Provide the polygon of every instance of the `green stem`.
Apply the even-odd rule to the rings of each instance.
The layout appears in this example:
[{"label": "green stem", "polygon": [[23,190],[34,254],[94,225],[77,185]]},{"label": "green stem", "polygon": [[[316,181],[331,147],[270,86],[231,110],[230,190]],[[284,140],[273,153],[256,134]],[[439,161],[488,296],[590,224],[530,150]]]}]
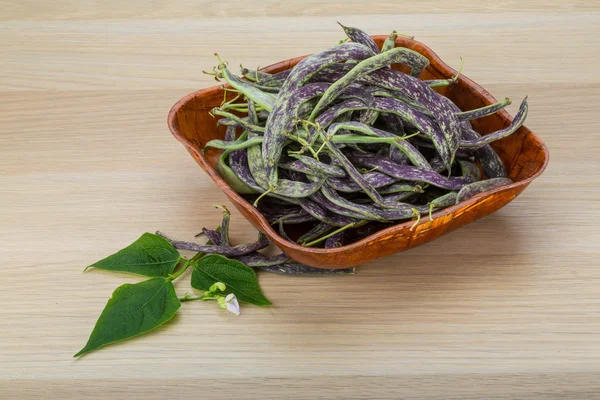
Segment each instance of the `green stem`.
[{"label": "green stem", "polygon": [[184,262],[184,264],[180,271],[175,274],[169,276],[169,279],[172,281],[176,279],[184,273],[191,264],[191,260],[188,260],[180,258],[180,261]]},{"label": "green stem", "polygon": [[236,89],[232,89],[224,87],[223,86],[222,90],[236,93],[241,94],[241,92],[240,91]]},{"label": "green stem", "polygon": [[194,264],[198,261],[203,257],[205,256],[205,253],[200,252],[198,253],[192,257],[189,261],[190,264]]},{"label": "green stem", "polygon": [[202,297],[181,297],[183,298],[179,298],[180,302],[184,302],[200,300],[206,300]]},{"label": "green stem", "polygon": [[261,199],[265,196],[273,191],[274,190],[270,189],[264,192],[257,198],[253,204],[254,207],[257,207],[258,204]]},{"label": "green stem", "polygon": [[225,296],[221,295],[207,291],[206,292],[201,295],[202,296],[194,297],[189,297],[186,293],[186,296],[179,298],[180,302],[184,302],[202,300],[211,300],[216,299],[220,297],[224,297]]},{"label": "green stem", "polygon": [[[248,112],[248,109],[246,105],[238,106],[239,102],[235,104],[229,105],[222,105],[220,108],[223,110],[228,111],[226,110],[231,110],[239,112],[246,113]],[[256,107],[256,111],[259,112],[264,110],[264,108],[258,107]]]},{"label": "green stem", "polygon": [[319,130],[317,131],[318,135],[315,135],[314,141],[313,139],[312,141],[313,143],[316,142],[317,138],[317,136],[321,137],[321,138],[323,142],[316,152],[317,156],[320,153],[327,144],[329,141],[329,137],[325,136],[321,131],[322,130]]},{"label": "green stem", "polygon": [[421,215],[419,211],[415,208],[412,208],[413,213],[415,213],[416,217],[416,222],[411,226],[409,230],[411,231],[419,224],[421,219]]},{"label": "green stem", "polygon": [[419,132],[417,132],[412,134],[406,135],[405,135],[397,139],[398,140],[406,140],[415,136],[419,135]]},{"label": "green stem", "polygon": [[358,227],[363,225],[368,222],[366,221],[357,221],[359,222],[354,222],[346,225],[330,233],[312,241],[311,242],[302,244],[302,246],[306,247],[310,247],[323,241],[336,234],[351,228]]}]

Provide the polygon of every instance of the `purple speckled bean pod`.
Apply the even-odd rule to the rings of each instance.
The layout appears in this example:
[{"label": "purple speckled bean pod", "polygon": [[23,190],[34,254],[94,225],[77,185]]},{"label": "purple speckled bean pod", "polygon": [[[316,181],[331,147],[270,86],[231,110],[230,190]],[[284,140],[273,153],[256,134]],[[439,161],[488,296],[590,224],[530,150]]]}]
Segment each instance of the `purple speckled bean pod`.
[{"label": "purple speckled bean pod", "polygon": [[312,76],[310,82],[325,82],[332,83],[336,81],[342,77],[350,71],[356,64],[354,63],[338,63],[329,65],[321,69]]},{"label": "purple speckled bean pod", "polygon": [[347,225],[353,222],[353,220],[349,218],[337,215],[332,215],[327,212],[323,207],[315,202],[308,199],[300,199],[300,205],[302,209],[319,221],[333,226],[339,227]]},{"label": "purple speckled bean pod", "polygon": [[267,77],[261,82],[264,86],[273,87],[273,86],[278,87],[282,86],[285,81],[292,71],[292,69],[287,69],[271,75]]},{"label": "purple speckled bean pod", "polygon": [[[474,150],[473,154],[482,166],[485,175],[489,178],[498,178],[507,176],[505,168],[502,161],[498,155],[489,144]],[[462,140],[475,140],[481,137],[480,135],[472,129],[471,123],[468,121],[460,121]],[[462,111],[449,99],[442,96],[441,99],[451,108],[458,113]]]},{"label": "purple speckled bean pod", "polygon": [[373,125],[377,119],[379,115],[379,112],[375,110],[369,109],[360,112],[359,117],[359,121],[368,125]]},{"label": "purple speckled bean pod", "polygon": [[[370,172],[363,174],[363,178],[374,188],[381,188],[392,184],[399,181],[399,179],[391,177],[388,175],[378,172]],[[328,178],[327,184],[337,191],[348,193],[358,192],[362,190],[355,182],[348,178]]]},{"label": "purple speckled bean pod", "polygon": [[259,237],[257,241],[249,244],[235,246],[209,245],[200,245],[196,243],[172,240],[164,236],[161,232],[157,231],[156,234],[163,237],[171,243],[176,249],[185,250],[210,254],[218,254],[226,256],[240,256],[248,254],[264,248],[268,246],[269,242],[266,236],[259,232]]},{"label": "purple speckled bean pod", "polygon": [[[402,202],[407,199],[408,199],[416,194],[413,192],[396,192],[398,193],[394,193],[387,195],[383,196],[387,206],[392,205],[392,207],[395,203]],[[364,199],[357,199],[353,201],[361,204],[366,204],[371,203]]]},{"label": "purple speckled bean pod", "polygon": [[[324,207],[335,215],[341,218],[348,218],[349,223],[354,222],[351,220],[363,220],[365,216],[360,213],[338,205],[330,200],[324,196],[322,192],[317,192],[311,196],[311,199]],[[348,224],[337,225],[339,226],[343,226]]]},{"label": "purple speckled bean pod", "polygon": [[[429,138],[420,136],[421,137],[415,137],[411,138],[411,140],[415,146],[435,149],[435,147]],[[471,150],[461,149],[459,148],[455,154],[455,158],[464,159],[473,159],[471,152]],[[438,155],[435,156],[443,163],[440,156]]]},{"label": "purple speckled bean pod", "polygon": [[222,125],[224,126],[228,126],[241,127],[241,125],[237,122],[231,119],[227,118],[220,118],[216,123],[216,125],[217,127]]},{"label": "purple speckled bean pod", "polygon": [[265,79],[269,79],[272,75],[272,74],[257,70],[252,70],[244,67],[240,65],[240,71],[243,77],[244,77],[250,81],[253,82],[262,84]]},{"label": "purple speckled bean pod", "polygon": [[346,233],[346,231],[342,231],[337,233],[326,239],[324,246],[326,248],[334,248],[343,246]]},{"label": "purple speckled bean pod", "polygon": [[409,157],[398,148],[394,146],[390,146],[388,150],[388,158],[400,165],[405,165],[409,163]]},{"label": "purple speckled bean pod", "polygon": [[204,235],[211,243],[212,244],[217,245],[221,245],[221,235],[218,231],[205,228],[203,228],[201,233],[195,236],[197,237],[201,235]]},{"label": "purple speckled bean pod", "polygon": [[294,206],[288,207],[281,205],[277,205],[273,204],[269,201],[264,203],[259,203],[258,208],[259,210],[271,224],[284,217],[290,215],[307,215],[299,206]]},{"label": "purple speckled bean pod", "polygon": [[[371,107],[379,111],[397,115],[414,125],[431,139],[436,149],[447,165],[451,156],[447,143],[443,134],[435,124],[426,116],[410,106],[403,102],[394,98],[375,98]],[[317,122],[321,127],[326,128],[341,114],[350,110],[360,110],[369,108],[364,101],[357,98],[351,98],[335,105],[331,107],[324,112],[317,118]]]},{"label": "purple speckled bean pod", "polygon": [[440,129],[431,119],[416,109],[399,100],[392,98],[375,98],[373,108],[393,114],[398,115],[404,120],[409,122],[431,139],[436,149],[448,167],[451,165],[451,160],[453,157],[452,151],[449,146],[443,132]]},{"label": "purple speckled bean pod", "polygon": [[347,176],[343,169],[338,166],[326,164],[316,160],[310,157],[296,154],[290,154],[291,157],[295,158],[302,163],[311,169],[319,173],[327,175],[327,176],[342,177]]},{"label": "purple speckled bean pod", "polygon": [[266,111],[261,111],[257,113],[257,115],[259,119],[259,121],[266,121],[270,112]]},{"label": "purple speckled bean pod", "polygon": [[[248,164],[247,155],[244,150],[237,150],[239,151],[234,151],[229,154],[229,162],[232,170],[239,179],[250,188],[259,193],[264,193],[265,191],[253,178]],[[279,199],[291,204],[298,204],[298,199],[281,196],[274,193],[269,193],[268,196]]]},{"label": "purple speckled bean pod", "polygon": [[460,190],[456,199],[456,204],[457,204],[474,196],[477,194],[482,193],[497,187],[507,185],[512,183],[512,180],[508,178],[491,178],[493,179],[482,180],[484,181],[475,182],[465,186]]},{"label": "purple speckled bean pod", "polygon": [[363,192],[368,196],[377,204],[384,205],[384,200],[374,187],[372,187],[356,169],[343,153],[340,151],[334,143],[327,142],[327,147],[328,151],[333,157],[337,159],[353,181],[359,186],[360,186]]},{"label": "purple speckled bean pod", "polygon": [[462,140],[460,143],[460,148],[467,149],[478,149],[492,142],[506,137],[516,132],[523,124],[527,116],[528,110],[527,98],[525,98],[521,104],[518,112],[509,126],[505,128],[473,140]]},{"label": "purple speckled bean pod", "polygon": [[370,84],[392,90],[396,90],[408,97],[414,99],[420,103],[434,116],[445,139],[449,150],[448,155],[441,152],[440,153],[449,169],[454,158],[454,154],[458,148],[461,136],[459,122],[455,110],[448,106],[445,101],[439,101],[442,96],[429,87],[426,83],[409,75],[390,69],[379,69],[366,76]]},{"label": "purple speckled bean pod", "polygon": [[[281,156],[285,141],[293,132],[297,122],[295,118],[299,116],[302,112],[300,108],[312,99],[321,95],[326,91],[330,84],[326,83],[311,83],[295,89],[291,95],[286,94],[287,100],[285,104],[279,106],[269,115],[265,129],[264,138],[262,145],[262,154],[264,169],[267,180],[268,187],[274,187],[278,179],[277,172],[277,165],[275,165],[272,170],[270,164],[265,164],[265,151],[273,151],[274,160],[278,161]],[[275,144],[279,147],[274,148]],[[315,107],[311,105],[310,109]],[[266,144],[270,141],[273,143]],[[283,96],[282,94],[278,99]]]},{"label": "purple speckled bean pod", "polygon": [[322,222],[327,216],[327,211],[322,207],[318,204],[308,199],[300,199],[300,207],[307,213],[311,215]]},{"label": "purple speckled bean pod", "polygon": [[311,77],[315,73],[325,66],[349,59],[361,60],[374,55],[373,51],[366,46],[356,43],[345,43],[328,50],[310,56],[299,62],[288,76],[283,84],[267,121],[262,155],[270,187],[276,187],[278,182],[277,167],[285,140],[295,125],[289,121],[295,116],[290,110],[290,99],[296,94],[296,89],[304,85]]},{"label": "purple speckled bean pod", "polygon": [[[274,74],[267,73],[262,71],[253,70],[245,68],[242,68],[242,75],[251,81],[256,82],[265,87],[281,87],[287,77],[291,73],[291,69],[284,70]],[[258,74],[258,82],[255,80]]]},{"label": "purple speckled bean pod", "polygon": [[273,221],[272,224],[279,222],[279,220],[283,220],[307,216],[309,214],[305,210],[298,206],[299,207],[288,207],[284,209],[280,210],[280,212],[273,212],[271,219],[274,219],[274,223]]},{"label": "purple speckled bean pod", "polygon": [[259,136],[255,136],[250,139],[229,141],[224,140],[214,139],[205,144],[204,151],[209,148],[213,148],[222,149],[229,151],[241,150],[250,147],[257,145],[262,143],[263,139]]},{"label": "purple speckled bean pod", "polygon": [[[349,217],[345,215],[335,214],[335,208],[327,207],[328,212],[324,217],[314,214],[315,218],[321,222],[322,222],[335,227],[342,227],[354,222],[356,222],[356,218]],[[326,207],[327,203],[328,202],[318,203]],[[319,198],[318,194],[315,198]]]},{"label": "purple speckled bean pod", "polygon": [[432,168],[432,170],[440,174],[447,169],[443,161],[439,155],[435,155],[432,159],[428,160]]},{"label": "purple speckled bean pod", "polygon": [[460,190],[466,184],[471,182],[466,177],[453,177],[447,178],[431,170],[426,170],[406,165],[399,165],[390,160],[378,158],[364,153],[355,152],[348,156],[352,162],[363,165],[369,168],[378,168],[379,171],[400,179],[411,181],[425,182],[440,188],[452,190]]},{"label": "purple speckled bean pod", "polygon": [[308,222],[314,221],[317,219],[314,217],[305,212],[301,215],[291,215],[283,217],[273,223],[277,223],[281,222],[284,224],[292,225],[293,224],[300,224]]},{"label": "purple speckled bean pod", "polygon": [[302,244],[306,242],[309,242],[321,236],[330,232],[336,228],[334,226],[321,222],[318,224],[309,231],[300,237],[297,241],[297,243]]},{"label": "purple speckled bean pod", "polygon": [[225,135],[224,140],[227,141],[232,141],[236,140],[236,138],[237,124],[235,125],[229,125],[227,126]]},{"label": "purple speckled bean pod", "polygon": [[244,183],[230,167],[226,162],[227,155],[224,152],[218,159],[215,169],[219,174],[237,193],[244,194],[253,194],[257,192],[249,186]]},{"label": "purple speckled bean pod", "polygon": [[379,117],[381,121],[383,121],[385,125],[387,125],[392,133],[398,136],[402,136],[405,132],[404,128],[404,124],[402,120],[399,116],[393,114],[385,113],[380,113]]},{"label": "purple speckled bean pod", "polygon": [[[361,99],[367,103],[366,98],[378,97],[389,98],[394,98],[405,103],[428,117],[433,118],[432,114],[420,103],[406,95],[406,93],[395,90],[388,89],[376,86],[371,86],[372,82],[366,82],[360,79],[357,83],[351,85],[342,92],[338,98],[342,100],[352,98]],[[402,121],[402,123],[408,127],[412,127],[409,121]]]},{"label": "purple speckled bean pod", "polygon": [[356,211],[360,210],[366,220],[377,220],[383,222],[398,220],[409,219],[415,216],[415,209],[420,214],[426,214],[430,209],[426,206],[421,206],[403,203],[394,202],[386,204],[385,208],[374,205],[373,206],[354,203],[342,198],[340,200],[332,199],[332,194],[328,193],[328,189],[325,185],[321,191],[327,197],[341,204],[345,207]]},{"label": "purple speckled bean pod", "polygon": [[355,269],[354,267],[343,269],[328,269],[316,268],[292,262],[270,266],[258,267],[267,272],[285,275],[337,275],[335,274],[344,275],[351,275],[355,273]]},{"label": "purple speckled bean pod", "polygon": [[395,48],[395,42],[398,35],[396,31],[392,31],[392,32],[385,40],[382,46],[381,51],[382,52],[384,52],[392,49]]},{"label": "purple speckled bean pod", "polygon": [[[231,215],[228,209],[224,206],[214,206],[217,208],[221,209],[223,212],[222,222],[220,228],[220,242],[219,244],[223,246],[231,246],[229,235],[229,227],[230,223]],[[218,244],[214,242],[213,242],[213,244]]]},{"label": "purple speckled bean pod", "polygon": [[285,230],[284,221],[280,220],[278,222],[278,232],[281,237],[288,241],[293,243],[294,242],[287,234]]},{"label": "purple speckled bean pod", "polygon": [[[272,193],[291,198],[300,198],[307,197],[319,190],[324,181],[324,178],[320,178],[312,182],[305,182],[293,181],[281,178],[276,186],[269,189]],[[247,149],[246,153],[247,155],[249,168],[253,178],[259,185],[265,189],[268,187],[266,171],[262,159],[260,146],[254,146]]]},{"label": "purple speckled bean pod", "polygon": [[398,193],[419,194],[424,192],[423,188],[419,185],[415,183],[397,182],[385,187],[380,189],[379,192],[383,195]]},{"label": "purple speckled bean pod", "polygon": [[283,253],[273,256],[267,256],[257,252],[258,253],[254,253],[234,258],[238,261],[250,267],[261,267],[277,265],[292,261],[287,255]]},{"label": "purple speckled bean pod", "polygon": [[353,116],[353,111],[349,111],[347,112],[342,114],[338,116],[335,120],[335,122],[347,122],[352,120]]},{"label": "purple speckled bean pod", "polygon": [[[302,173],[308,175],[321,174],[316,171],[310,168],[304,163],[299,160],[293,160],[287,159],[279,162],[279,167],[286,170],[290,172],[295,172]],[[299,180],[298,178],[294,180]]]},{"label": "purple speckled bean pod", "polygon": [[[308,182],[308,180],[305,173],[293,170],[288,170],[287,172],[290,179],[293,180],[297,181]],[[305,166],[303,167],[306,168],[306,171],[310,171]]]},{"label": "purple speckled bean pod", "polygon": [[300,217],[308,215],[302,208],[298,207],[289,207],[283,208],[279,207],[275,208],[273,207],[266,208],[262,206],[259,209],[261,212],[269,222],[271,225],[276,224],[280,220],[284,219],[287,217]]},{"label": "purple speckled bean pod", "polygon": [[238,178],[248,186],[257,192],[261,193],[265,191],[254,179],[252,176],[247,159],[247,153],[243,150],[232,151],[229,155],[229,163],[231,168]]},{"label": "purple speckled bean pod", "polygon": [[360,43],[370,48],[376,54],[380,53],[379,48],[373,39],[366,33],[358,28],[345,26],[338,22],[338,23],[342,28],[350,40],[357,43]]},{"label": "purple speckled bean pod", "polygon": [[437,209],[441,209],[454,205],[456,202],[457,197],[458,193],[454,191],[453,191],[446,194],[436,198],[432,200],[429,204],[432,208]]},{"label": "purple speckled bean pod", "polygon": [[354,268],[339,269],[326,269],[310,267],[300,263],[297,263],[292,260],[284,253],[272,256],[267,256],[257,252],[234,258],[232,258],[252,268],[257,268],[266,272],[275,273],[285,275],[317,275],[340,274],[353,274],[355,270]]},{"label": "purple speckled bean pod", "polygon": [[409,49],[400,47],[392,49],[384,53],[379,54],[359,62],[354,68],[341,78],[334,82],[321,97],[308,119],[312,121],[344,91],[349,86],[364,76],[385,68],[394,63],[401,63],[411,67],[413,76],[418,76],[429,63],[429,60],[421,54]]},{"label": "purple speckled bean pod", "polygon": [[248,116],[248,118],[253,124],[258,125],[259,123],[259,118],[257,113],[256,110],[254,102],[249,97],[247,100]]},{"label": "purple speckled bean pod", "polygon": [[[380,113],[379,118],[384,124],[388,126],[391,132],[398,136],[404,135],[404,125],[401,118],[397,115],[385,113]],[[390,146],[388,156],[391,160],[399,164],[407,164],[409,161],[409,157],[398,148],[394,146]]]},{"label": "purple speckled bean pod", "polygon": [[415,205],[403,203],[396,203],[393,207],[389,207],[384,209],[375,209],[381,216],[390,221],[410,219],[416,217],[415,210],[422,215],[429,213],[429,207],[424,205]]},{"label": "purple speckled bean pod", "polygon": [[[320,125],[324,130],[331,124],[341,115],[349,111],[364,110],[368,108],[367,104],[362,100],[356,98],[352,98],[332,106],[325,111],[317,118],[316,123]],[[311,127],[311,131],[315,130]]]},{"label": "purple speckled bean pod", "polygon": [[473,182],[476,182],[481,180],[481,171],[478,166],[471,162],[463,160],[458,160],[461,170],[461,175],[470,177]]},{"label": "purple speckled bean pod", "polygon": [[490,105],[473,110],[457,113],[457,117],[461,120],[471,120],[481,118],[495,113],[501,110],[507,106],[511,104],[511,100],[508,98],[503,99],[505,100]]},{"label": "purple speckled bean pod", "polygon": [[[473,154],[477,160],[481,164],[485,174],[489,178],[501,178],[507,176],[506,170],[502,161],[498,155],[489,144],[488,144],[474,150]],[[478,140],[481,136],[471,128],[462,130],[462,138],[465,140]]]},{"label": "purple speckled bean pod", "polygon": [[[379,215],[376,211],[375,207],[352,202],[342,197],[326,184],[321,187],[321,193],[331,202],[341,208],[351,211],[354,215],[358,215],[360,219],[367,220],[372,220],[386,222],[386,218]],[[351,215],[346,214],[347,216]]]},{"label": "purple speckled bean pod", "polygon": [[[324,222],[334,226],[343,226],[353,222],[350,219],[337,216],[332,216],[328,215],[326,210],[317,203],[306,198],[299,199],[287,199],[285,200],[293,201],[300,206],[305,213],[300,214],[300,210],[286,211],[288,213],[295,213],[304,216],[307,214],[311,215],[315,219]],[[287,214],[273,214],[270,209],[265,209],[259,204],[259,209],[270,223],[275,223],[275,221],[279,220]],[[299,176],[293,177],[298,181]]]}]

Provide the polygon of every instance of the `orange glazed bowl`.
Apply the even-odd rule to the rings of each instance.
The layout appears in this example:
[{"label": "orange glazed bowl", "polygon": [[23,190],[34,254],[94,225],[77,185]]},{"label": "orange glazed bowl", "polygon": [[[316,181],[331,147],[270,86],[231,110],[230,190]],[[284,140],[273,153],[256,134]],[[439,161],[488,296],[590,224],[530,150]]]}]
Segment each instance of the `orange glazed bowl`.
[{"label": "orange glazed bowl", "polygon": [[[222,85],[195,92],[184,97],[173,106],[168,116],[168,125],[175,138],[181,142],[192,156],[248,221],[261,231],[293,260],[318,268],[344,268],[363,264],[385,256],[421,245],[494,212],[506,205],[522,192],[536,178],[543,172],[549,161],[549,150],[539,137],[523,126],[514,134],[491,144],[504,163],[509,177],[514,183],[479,194],[465,201],[434,213],[432,222],[425,218],[411,230],[414,221],[404,222],[379,231],[367,237],[345,246],[333,248],[316,248],[304,247],[281,237],[255,207],[235,191],[220,177],[215,168],[221,150],[210,149],[203,155],[202,150],[209,140],[224,138],[225,126],[216,126],[217,119],[208,114],[211,109],[220,105],[224,96]],[[487,91],[464,75],[460,75],[458,82],[448,87],[440,88],[439,92],[449,98],[462,110],[471,110],[497,102]],[[430,59],[430,64],[421,75],[420,79],[448,79],[457,73],[442,61],[431,49],[419,42],[403,37],[397,37],[396,45],[414,50]],[[481,134],[485,135],[508,126],[513,118],[503,110],[495,114],[472,121],[473,128]],[[291,68],[307,56],[303,56],[278,63],[265,68],[265,72],[274,73]],[[372,36],[380,48],[387,36]]]}]

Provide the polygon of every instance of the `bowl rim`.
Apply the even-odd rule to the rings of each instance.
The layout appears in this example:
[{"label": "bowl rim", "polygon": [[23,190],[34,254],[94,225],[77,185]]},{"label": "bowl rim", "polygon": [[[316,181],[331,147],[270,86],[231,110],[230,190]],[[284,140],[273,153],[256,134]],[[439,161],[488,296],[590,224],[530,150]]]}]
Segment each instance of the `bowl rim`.
[{"label": "bowl rim", "polygon": [[[244,202],[248,204],[247,211],[253,214],[260,225],[278,245],[283,246],[299,251],[308,252],[318,255],[329,255],[358,249],[393,233],[406,234],[409,238],[416,235],[420,231],[419,227],[427,221],[422,221],[411,229],[415,222],[411,220],[390,226],[352,243],[343,246],[332,248],[320,248],[306,247],[285,239],[276,232],[259,210],[231,188],[207,161],[202,152],[197,150],[195,146],[180,133],[176,116],[180,108],[203,93],[219,89],[225,85],[219,85],[195,91],[185,96],[175,103],[170,110],[167,119],[167,124],[173,136],[186,147],[189,152],[193,152],[207,173],[227,195],[235,197],[238,202]],[[529,184],[543,173],[549,162],[550,154],[547,146],[541,138],[523,125],[520,129],[526,129],[528,135],[532,135],[539,144],[545,156],[544,162],[536,173],[527,178],[480,193],[466,200],[454,205],[432,213],[433,220],[452,214],[460,209],[467,208],[494,194]],[[397,36],[396,45],[399,41],[403,45],[410,44],[411,48],[420,47],[416,51],[424,53],[437,70],[447,76],[453,76],[458,72],[449,66],[430,48],[423,43],[407,37]],[[478,84],[461,73],[458,79],[477,91],[486,105],[498,102],[490,93]],[[310,55],[310,54],[285,60],[259,69],[265,72],[276,72],[287,69]],[[504,109],[497,113],[507,120],[512,122],[513,117]],[[372,35],[373,40],[382,41],[386,39],[387,35]]]}]

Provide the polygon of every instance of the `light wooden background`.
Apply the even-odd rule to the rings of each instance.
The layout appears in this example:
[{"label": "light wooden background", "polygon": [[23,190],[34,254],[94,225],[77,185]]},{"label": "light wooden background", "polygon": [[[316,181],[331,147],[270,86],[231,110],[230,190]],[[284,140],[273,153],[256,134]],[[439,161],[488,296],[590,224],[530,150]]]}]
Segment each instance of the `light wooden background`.
[{"label": "light wooden background", "polygon": [[[600,399],[600,135],[597,127],[600,103],[600,3],[592,1],[504,1],[485,9],[482,1],[372,2],[352,0],[337,3],[321,1],[180,1],[167,4],[160,1],[44,1],[0,0],[0,309],[0,399],[163,399],[167,398],[354,399],[512,399]],[[464,73],[501,98],[519,100],[529,94],[530,112],[526,125],[545,140],[552,156],[548,169],[522,196],[498,213],[422,247],[362,266],[355,276],[296,278],[261,274],[261,286],[276,306],[267,310],[246,306],[237,318],[207,303],[187,303],[173,322],[151,334],[97,351],[77,361],[70,357],[82,347],[114,287],[138,278],[93,271],[83,274],[82,268],[133,241],[143,232],[159,229],[187,240],[203,226],[216,226],[221,214],[209,206],[228,202],[166,128],[167,111],[181,96],[214,83],[200,72],[215,65],[215,50],[233,64],[253,67],[324,49],[344,37],[335,20],[383,35],[394,29],[415,35],[454,67],[465,57]],[[235,212],[232,237],[240,242],[254,238],[254,229]],[[188,284],[180,281],[179,290],[184,293]]]}]

